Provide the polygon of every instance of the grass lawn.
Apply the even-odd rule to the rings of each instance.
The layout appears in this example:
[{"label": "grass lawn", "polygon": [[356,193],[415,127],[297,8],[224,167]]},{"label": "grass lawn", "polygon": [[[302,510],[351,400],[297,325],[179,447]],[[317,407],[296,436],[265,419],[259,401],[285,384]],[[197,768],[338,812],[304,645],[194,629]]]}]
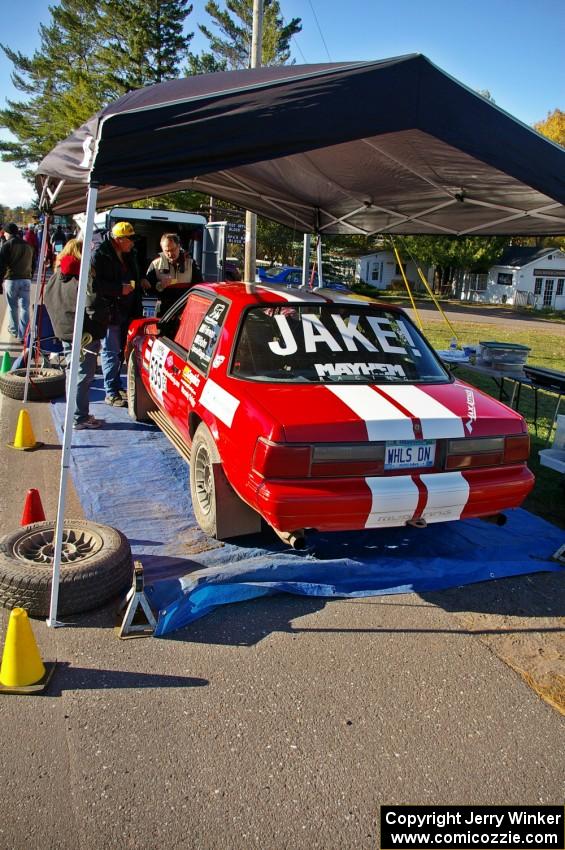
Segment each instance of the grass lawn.
[{"label": "grass lawn", "polygon": [[[557,402],[557,396],[538,390],[538,426],[536,435],[533,423],[534,401],[534,392],[522,385],[519,411],[527,421],[531,439],[531,448],[529,465],[536,478],[535,487],[522,507],[565,529],[565,492],[561,482],[562,476],[557,472],[540,465],[538,451],[547,447],[546,440]],[[493,340],[528,345],[531,349],[527,363],[565,372],[565,338],[553,332],[551,326],[540,324],[539,328],[520,328],[518,321],[515,327],[509,328],[472,322],[458,321],[454,325],[460,342],[476,344],[480,340]],[[490,377],[468,372],[462,366],[457,368],[456,376],[498,399],[498,388]],[[452,334],[447,324],[430,323],[424,328],[426,337],[436,350],[448,348]],[[565,414],[565,401],[559,410]]]}]

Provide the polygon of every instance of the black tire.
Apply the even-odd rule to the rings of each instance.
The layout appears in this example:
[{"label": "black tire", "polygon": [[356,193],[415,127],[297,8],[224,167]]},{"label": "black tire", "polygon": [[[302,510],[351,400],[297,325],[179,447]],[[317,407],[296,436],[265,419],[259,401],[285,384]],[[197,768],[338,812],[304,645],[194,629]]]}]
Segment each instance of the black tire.
[{"label": "black tire", "polygon": [[[34,401],[54,398],[65,395],[65,371],[61,369],[45,367],[30,367],[30,379],[28,391],[28,400]],[[5,395],[14,399],[22,400],[24,396],[26,373],[26,369],[22,368],[0,374],[0,392]]]},{"label": "black tire", "polygon": [[150,397],[141,379],[136,362],[136,358],[135,351],[132,351],[129,356],[127,372],[127,390],[128,412],[132,419],[139,422],[146,422],[150,421],[149,412],[155,410],[156,406]]},{"label": "black tire", "polygon": [[207,426],[202,421],[196,430],[191,447],[190,460],[190,489],[194,513],[197,521],[202,530],[210,536],[216,537],[217,525],[217,515],[216,492],[213,465],[220,462],[219,452]]},{"label": "black tire", "polygon": [[[84,520],[64,520],[58,607],[58,616],[65,616],[80,613],[100,606],[116,596],[132,583],[133,565],[131,550],[127,538],[117,529]],[[53,549],[55,523],[47,521],[24,526],[0,538],[0,604],[6,608],[23,607],[31,616],[48,617],[50,607]]]}]

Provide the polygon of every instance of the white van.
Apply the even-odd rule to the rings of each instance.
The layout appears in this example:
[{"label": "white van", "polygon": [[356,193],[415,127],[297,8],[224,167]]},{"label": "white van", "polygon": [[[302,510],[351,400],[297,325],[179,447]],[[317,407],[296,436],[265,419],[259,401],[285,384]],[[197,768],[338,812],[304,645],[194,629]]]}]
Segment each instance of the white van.
[{"label": "white van", "polygon": [[[94,221],[94,235],[93,242],[95,247],[117,221],[129,221],[135,229],[135,248],[142,277],[150,263],[160,252],[160,239],[164,233],[177,233],[180,239],[182,246],[198,264],[205,281],[216,282],[226,278],[226,243],[227,222],[214,222],[209,224],[204,216],[175,210],[163,210],[128,207],[115,207],[107,211],[96,213]],[[144,298],[144,314],[153,316],[156,298]],[[85,215],[78,215],[73,218],[82,231],[84,225]]]}]

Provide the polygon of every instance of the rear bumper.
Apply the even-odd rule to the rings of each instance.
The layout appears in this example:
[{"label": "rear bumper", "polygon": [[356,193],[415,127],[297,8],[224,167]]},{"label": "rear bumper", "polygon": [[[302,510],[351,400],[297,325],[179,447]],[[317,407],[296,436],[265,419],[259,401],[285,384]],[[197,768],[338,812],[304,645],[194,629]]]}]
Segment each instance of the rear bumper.
[{"label": "rear bumper", "polygon": [[416,475],[366,478],[271,481],[262,482],[255,495],[255,507],[270,524],[281,531],[293,531],[300,528],[312,528],[322,531],[340,531],[370,528],[401,526],[414,519],[422,519],[430,523],[490,515],[519,506],[533,487],[534,477],[524,464],[496,469]]}]

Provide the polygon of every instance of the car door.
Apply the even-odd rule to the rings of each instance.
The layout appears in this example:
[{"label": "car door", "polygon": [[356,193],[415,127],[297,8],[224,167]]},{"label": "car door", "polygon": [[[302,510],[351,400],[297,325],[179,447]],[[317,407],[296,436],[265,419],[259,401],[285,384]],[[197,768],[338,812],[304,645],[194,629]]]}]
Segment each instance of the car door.
[{"label": "car door", "polygon": [[188,437],[187,421],[189,405],[194,403],[194,390],[200,382],[200,377],[196,374],[191,380],[187,367],[188,352],[204,316],[212,303],[213,299],[210,295],[200,292],[191,292],[183,306],[179,306],[178,311],[159,323],[160,335],[154,339],[149,356],[149,377],[150,391],[175,427]]}]

